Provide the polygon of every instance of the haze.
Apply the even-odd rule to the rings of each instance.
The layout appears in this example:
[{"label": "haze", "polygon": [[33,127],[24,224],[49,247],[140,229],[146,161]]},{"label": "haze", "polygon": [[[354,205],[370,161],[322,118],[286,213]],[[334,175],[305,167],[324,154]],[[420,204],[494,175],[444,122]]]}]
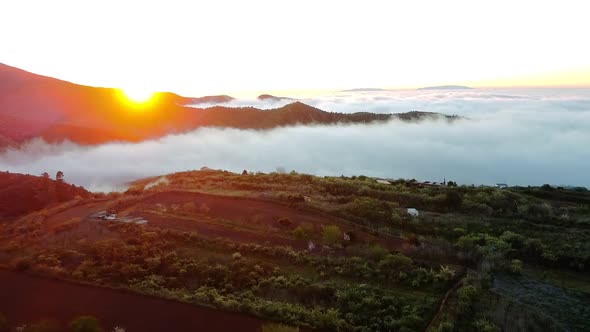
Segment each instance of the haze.
[{"label": "haze", "polygon": [[[36,139],[20,150],[11,150],[0,155],[0,169],[35,174],[63,170],[68,181],[95,190],[106,191],[125,188],[125,182],[140,178],[205,167],[240,172],[244,169],[251,171],[273,172],[278,168],[319,175],[364,175],[389,178],[414,178],[425,181],[453,180],[463,184],[494,184],[499,182],[514,185],[590,185],[587,171],[590,167],[590,151],[587,147],[590,140],[590,89],[524,89],[498,90],[488,89],[455,91],[393,91],[337,93],[304,100],[330,111],[349,112],[361,111],[392,112],[416,110],[439,111],[463,116],[468,118],[451,124],[445,121],[425,121],[414,123],[393,121],[385,124],[287,127],[266,131],[205,128],[181,135],[171,135],[160,139],[134,144],[111,143],[92,147],[83,147],[68,143],[53,146]],[[265,106],[261,101],[236,101],[235,104]]]}]

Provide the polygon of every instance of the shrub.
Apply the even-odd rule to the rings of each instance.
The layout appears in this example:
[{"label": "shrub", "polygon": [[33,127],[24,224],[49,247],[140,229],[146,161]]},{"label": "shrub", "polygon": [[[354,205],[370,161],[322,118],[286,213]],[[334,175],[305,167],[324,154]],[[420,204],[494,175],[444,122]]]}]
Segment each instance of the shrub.
[{"label": "shrub", "polygon": [[322,233],[322,238],[324,243],[327,244],[336,244],[340,239],[341,234],[340,229],[338,226],[334,225],[324,226]]},{"label": "shrub", "polygon": [[383,258],[388,254],[388,250],[381,245],[379,244],[373,244],[375,245],[371,245],[368,249],[368,256],[374,259],[379,260]]},{"label": "shrub", "polygon": [[264,332],[298,332],[299,328],[298,327],[294,327],[281,324],[273,323],[264,323],[262,326],[261,331]]},{"label": "shrub", "polygon": [[437,274],[437,278],[443,281],[448,281],[452,280],[455,276],[456,271],[448,266],[444,266],[442,265],[441,264],[439,273]]},{"label": "shrub", "polygon": [[293,236],[298,239],[305,239],[307,235],[305,231],[301,226],[297,226],[292,232]]},{"label": "shrub", "polygon": [[459,300],[459,305],[463,308],[469,308],[471,305],[471,303],[475,297],[477,295],[478,291],[475,287],[471,285],[466,285],[468,286],[464,286],[460,287],[457,291],[457,295]]},{"label": "shrub", "polygon": [[91,316],[81,316],[76,318],[70,322],[69,327],[70,327],[70,331],[75,332],[100,332],[101,330],[99,322],[95,317]]},{"label": "shrub", "polygon": [[487,319],[486,318],[482,318],[477,320],[474,322],[474,327],[476,331],[483,332],[499,332],[500,330],[496,325]]},{"label": "shrub", "polygon": [[517,274],[521,274],[522,272],[523,265],[522,261],[517,259],[513,259],[509,267],[509,271],[512,273]]}]

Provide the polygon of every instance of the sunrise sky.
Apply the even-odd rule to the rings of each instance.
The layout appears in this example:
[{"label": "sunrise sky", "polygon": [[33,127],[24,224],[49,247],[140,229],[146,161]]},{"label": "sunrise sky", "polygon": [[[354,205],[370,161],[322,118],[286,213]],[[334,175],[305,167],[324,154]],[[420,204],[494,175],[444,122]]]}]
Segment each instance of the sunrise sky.
[{"label": "sunrise sky", "polygon": [[0,62],[38,73],[88,85],[177,92],[186,95],[245,92],[356,88],[361,87],[406,88],[444,84],[460,84],[476,86],[590,86],[590,45],[587,41],[590,26],[588,1],[367,1],[229,1],[225,0],[207,1],[68,1],[62,0],[42,1],[21,0],[2,2],[0,18]]}]

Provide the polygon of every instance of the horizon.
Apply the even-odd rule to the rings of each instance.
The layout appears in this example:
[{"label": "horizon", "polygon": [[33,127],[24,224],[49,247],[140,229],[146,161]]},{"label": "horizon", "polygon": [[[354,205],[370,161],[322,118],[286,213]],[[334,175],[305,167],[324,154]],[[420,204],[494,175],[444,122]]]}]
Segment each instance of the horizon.
[{"label": "horizon", "polygon": [[[418,91],[425,88],[430,88],[441,87],[440,91],[451,91],[455,89],[446,89],[443,87],[452,86],[458,86],[470,89],[487,90],[500,90],[504,89],[509,90],[524,89],[522,90],[547,89],[590,89],[590,83],[586,85],[560,85],[556,86],[548,85],[517,85],[505,86],[483,85],[446,84],[434,85],[421,85],[410,87],[358,87],[337,89],[337,88],[328,89],[328,88],[313,90],[298,89],[292,90],[268,90],[223,92],[204,94],[193,94],[183,95],[175,91],[168,90],[150,91],[150,93],[157,93],[166,92],[175,93],[187,97],[198,97],[220,95],[228,95],[234,97],[246,99],[255,98],[262,94],[267,94],[276,95],[284,97],[299,97],[301,98],[319,96],[325,94],[344,92],[379,92],[377,91],[391,92]],[[0,61],[0,65],[11,67],[20,70],[36,75],[43,76],[79,85],[98,88],[105,88],[126,90],[122,87],[110,86],[88,85],[81,82],[69,81],[59,77],[55,77],[42,73],[33,72],[24,68],[17,67]]]},{"label": "horizon", "polygon": [[[150,1],[139,4],[113,2],[83,3],[61,0],[49,3],[34,3],[36,10],[31,12],[31,1],[12,2],[2,9],[8,14],[0,23],[0,30],[17,32],[5,36],[0,51],[7,64],[36,73],[85,85],[149,91],[170,91],[184,95],[239,94],[259,92],[343,90],[365,86],[392,89],[408,89],[440,85],[463,85],[475,87],[590,87],[590,45],[581,41],[590,27],[585,17],[584,2],[571,0],[559,8],[551,3],[502,1],[481,7],[467,1],[436,3],[426,1],[398,4],[376,1],[367,6],[359,2],[327,3],[299,2],[286,8],[262,1],[245,3],[229,1],[188,4],[177,1],[163,5]],[[44,25],[43,31],[33,28]]]}]

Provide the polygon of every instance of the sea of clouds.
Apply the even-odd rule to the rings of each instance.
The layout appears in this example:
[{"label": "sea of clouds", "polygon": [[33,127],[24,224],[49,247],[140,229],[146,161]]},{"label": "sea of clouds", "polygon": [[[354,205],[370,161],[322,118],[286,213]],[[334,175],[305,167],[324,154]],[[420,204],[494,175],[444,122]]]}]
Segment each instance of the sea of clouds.
[{"label": "sea of clouds", "polygon": [[[90,147],[67,143],[52,145],[35,139],[18,150],[9,150],[0,154],[0,169],[15,172],[35,174],[63,170],[67,181],[97,191],[106,191],[124,188],[126,182],[139,178],[207,167],[239,172],[243,170],[269,172],[281,167],[287,170],[319,175],[363,175],[387,178],[414,178],[425,181],[453,180],[461,184],[484,184],[507,183],[511,185],[538,185],[546,183],[557,185],[590,186],[590,89],[474,89],[468,90],[378,91],[337,92],[300,100],[327,111],[392,113],[412,111],[425,111],[461,115],[464,119],[451,123],[439,120],[430,120],[413,123],[397,121],[377,124],[286,127],[263,131],[222,128],[200,128],[192,132],[139,143],[111,143]],[[292,101],[235,100],[225,106],[253,106],[266,109],[279,107]]]}]

